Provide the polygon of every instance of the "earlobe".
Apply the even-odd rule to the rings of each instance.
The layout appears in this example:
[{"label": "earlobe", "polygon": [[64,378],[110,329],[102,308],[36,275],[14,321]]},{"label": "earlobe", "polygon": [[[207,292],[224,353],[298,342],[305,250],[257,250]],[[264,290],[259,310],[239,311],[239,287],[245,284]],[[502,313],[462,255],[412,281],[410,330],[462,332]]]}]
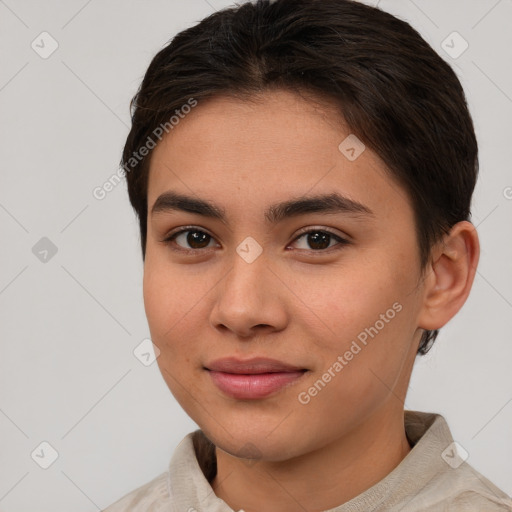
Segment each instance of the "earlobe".
[{"label": "earlobe", "polygon": [[429,330],[439,329],[447,323],[461,308],[469,295],[473,282],[479,258],[479,241],[475,227],[469,221],[461,221],[453,226],[450,231],[434,249],[430,266],[427,270],[428,274],[424,281],[424,296],[423,305],[419,317],[418,327]]}]

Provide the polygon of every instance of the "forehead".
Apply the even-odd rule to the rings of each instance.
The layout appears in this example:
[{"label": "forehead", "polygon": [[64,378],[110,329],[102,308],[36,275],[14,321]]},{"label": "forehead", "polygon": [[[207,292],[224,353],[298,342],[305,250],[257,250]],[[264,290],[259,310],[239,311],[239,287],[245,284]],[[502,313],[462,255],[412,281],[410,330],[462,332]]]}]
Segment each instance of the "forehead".
[{"label": "forehead", "polygon": [[[190,147],[213,150],[216,146],[222,148],[224,160],[238,153],[243,159],[243,150],[250,150],[252,154],[256,153],[259,145],[260,152],[290,158],[285,152],[291,149],[298,153],[314,150],[322,140],[327,145],[332,142],[324,137],[328,128],[339,136],[347,131],[342,118],[331,101],[322,101],[310,95],[304,96],[285,90],[275,90],[249,96],[244,99],[230,96],[218,96],[200,101],[190,113],[182,117],[154,151],[154,158],[164,151],[164,146],[171,146],[171,152],[178,144],[182,151]],[[231,145],[234,151],[225,151]],[[279,152],[273,151],[280,148]]]},{"label": "forehead", "polygon": [[150,209],[160,194],[170,189],[207,198],[217,197],[219,203],[237,203],[238,210],[248,203],[270,204],[285,198],[303,196],[309,193],[326,194],[335,191],[362,203],[379,203],[389,209],[395,205],[407,208],[409,204],[407,196],[390,175],[381,159],[349,131],[334,103],[300,95],[287,91],[272,91],[244,100],[227,96],[212,98],[200,103],[171,130],[155,148],[151,157],[148,191],[148,205]]}]

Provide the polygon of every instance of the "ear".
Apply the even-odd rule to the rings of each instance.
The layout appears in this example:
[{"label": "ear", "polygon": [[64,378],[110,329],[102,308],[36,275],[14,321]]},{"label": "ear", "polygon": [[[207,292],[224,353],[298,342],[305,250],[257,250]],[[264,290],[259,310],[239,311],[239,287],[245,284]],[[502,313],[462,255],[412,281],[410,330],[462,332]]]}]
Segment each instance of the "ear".
[{"label": "ear", "polygon": [[480,254],[479,241],[475,226],[467,221],[461,221],[453,226],[450,231],[433,250],[431,262],[425,270],[424,289],[424,298],[418,321],[418,327],[428,330],[438,329],[445,325],[460,309],[467,299],[472,286]]}]

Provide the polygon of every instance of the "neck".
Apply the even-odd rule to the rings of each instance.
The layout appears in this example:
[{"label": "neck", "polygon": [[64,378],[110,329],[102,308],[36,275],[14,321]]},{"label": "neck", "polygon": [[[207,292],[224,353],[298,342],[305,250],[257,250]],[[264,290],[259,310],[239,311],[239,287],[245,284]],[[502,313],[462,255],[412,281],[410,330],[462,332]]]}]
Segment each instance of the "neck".
[{"label": "neck", "polygon": [[391,412],[383,408],[359,425],[353,431],[313,452],[304,454],[293,459],[279,462],[260,460],[250,463],[216,448],[217,470],[211,484],[216,495],[227,503],[233,510],[277,512],[296,512],[298,506],[306,510],[327,510],[341,505],[367,490],[381,480],[395,468],[411,450],[404,428],[404,410]]}]

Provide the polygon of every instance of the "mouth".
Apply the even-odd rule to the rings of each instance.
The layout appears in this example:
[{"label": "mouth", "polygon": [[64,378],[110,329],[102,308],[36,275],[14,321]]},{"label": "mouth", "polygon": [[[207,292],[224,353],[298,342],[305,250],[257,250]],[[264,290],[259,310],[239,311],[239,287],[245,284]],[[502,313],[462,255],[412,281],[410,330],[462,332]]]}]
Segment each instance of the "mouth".
[{"label": "mouth", "polygon": [[214,361],[203,368],[208,372],[214,384],[225,394],[233,398],[251,400],[261,399],[275,393],[296,382],[309,370],[268,358],[255,358],[245,361],[234,358],[225,358]]}]

